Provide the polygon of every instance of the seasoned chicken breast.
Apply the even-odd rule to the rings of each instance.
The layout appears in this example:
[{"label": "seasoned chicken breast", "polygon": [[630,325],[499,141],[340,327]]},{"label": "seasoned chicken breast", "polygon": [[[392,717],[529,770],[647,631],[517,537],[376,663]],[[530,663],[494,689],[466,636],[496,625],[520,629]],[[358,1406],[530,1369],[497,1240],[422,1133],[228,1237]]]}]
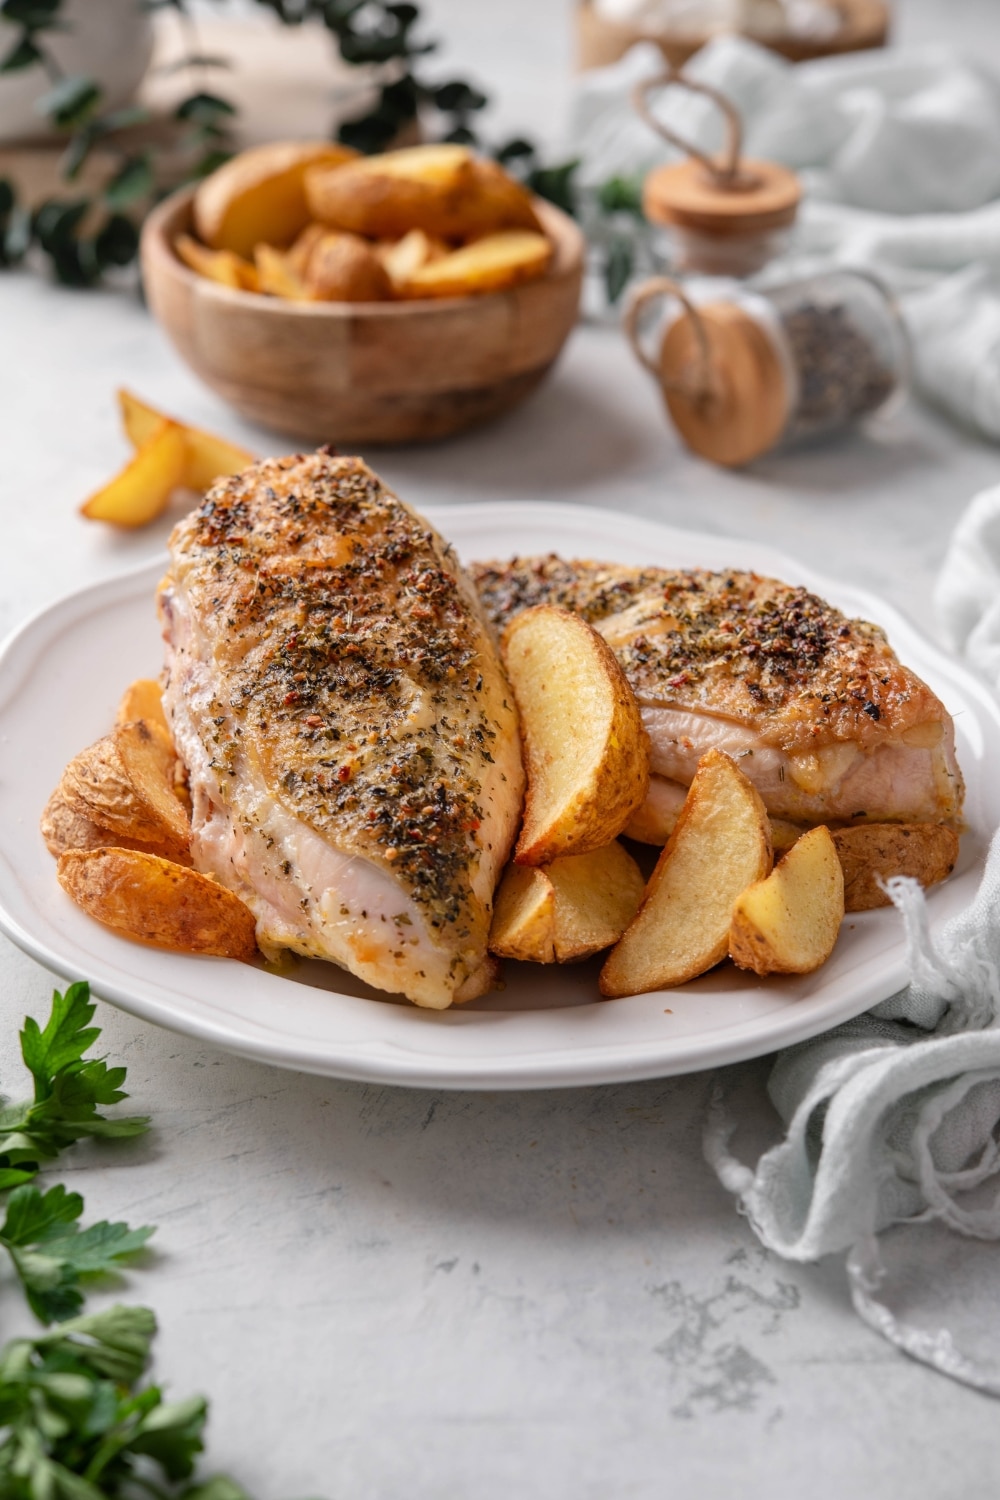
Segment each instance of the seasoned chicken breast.
[{"label": "seasoned chicken breast", "polygon": [[673,571],[567,561],[551,556],[476,565],[473,571],[482,601],[498,629],[518,610],[545,601],[578,610],[612,645],[636,694],[651,742],[654,779],[646,823],[663,822],[680,803],[701,755],[713,745],[727,750],[756,784],[771,815],[802,824],[898,821],[959,823],[964,789],[956,759],[952,719],[934,693],[898,660],[878,626],[848,618],[806,590],[746,572]]},{"label": "seasoned chicken breast", "polygon": [[486,951],[493,893],[517,831],[524,785],[514,704],[474,591],[451,549],[423,519],[394,496],[360,460],[322,454],[265,461],[217,484],[170,538],[171,566],[159,593],[166,653],[164,705],[191,782],[193,863],[241,896],[256,914],[258,939],[265,951],[285,948],[340,964],[370,984],[438,1009],[488,990],[495,972]]}]

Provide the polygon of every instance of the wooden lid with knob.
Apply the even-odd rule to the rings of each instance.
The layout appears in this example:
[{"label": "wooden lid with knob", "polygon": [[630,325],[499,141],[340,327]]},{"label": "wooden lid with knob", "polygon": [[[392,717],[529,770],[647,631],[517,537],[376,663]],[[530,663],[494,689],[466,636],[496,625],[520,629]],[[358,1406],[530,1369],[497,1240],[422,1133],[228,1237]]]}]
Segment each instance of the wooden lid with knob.
[{"label": "wooden lid with knob", "polygon": [[701,161],[691,158],[680,163],[656,168],[646,176],[643,188],[643,211],[649,220],[724,236],[761,233],[789,226],[794,221],[802,195],[801,183],[794,173],[777,163],[741,159],[738,173],[728,180],[707,171]]},{"label": "wooden lid with knob", "polygon": [[[637,84],[632,95],[633,106],[642,119],[667,142],[686,153],[685,161],[655,169],[644,179],[643,206],[647,219],[729,238],[743,234],[754,235],[789,226],[795,218],[803,191],[797,175],[778,163],[742,158],[742,120],[736,108],[723,93],[673,71]],[[654,91],[675,86],[709,98],[721,112],[727,127],[727,144],[721,158],[716,159],[683,138],[652,112],[648,96]]]}]

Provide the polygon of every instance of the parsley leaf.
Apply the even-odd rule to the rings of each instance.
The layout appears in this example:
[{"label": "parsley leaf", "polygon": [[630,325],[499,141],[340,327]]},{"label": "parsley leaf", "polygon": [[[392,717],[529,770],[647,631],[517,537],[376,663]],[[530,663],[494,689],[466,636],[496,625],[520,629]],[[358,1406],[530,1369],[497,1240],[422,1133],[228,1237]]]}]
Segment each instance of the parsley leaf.
[{"label": "parsley leaf", "polygon": [[140,1250],[154,1231],[148,1226],[133,1231],[125,1224],[102,1221],[82,1230],[77,1222],[84,1208],[81,1196],[58,1185],[43,1193],[30,1183],[14,1190],[7,1201],[5,1222],[0,1226],[0,1245],[7,1249],[33,1312],[45,1324],[70,1318],[81,1310],[84,1300],[77,1286],[81,1278],[117,1271],[123,1258]]},{"label": "parsley leaf", "polygon": [[148,1116],[109,1118],[100,1112],[101,1107],[116,1104],[128,1096],[121,1088],[127,1072],[123,1067],[109,1068],[103,1059],[85,1058],[84,1054],[99,1036],[99,1029],[89,1024],[95,1011],[86,982],[70,986],[64,994],[54,992],[50,1017],[43,1031],[35,1020],[28,1017],[20,1034],[22,1055],[34,1081],[34,1099],[28,1103],[0,1104],[0,1192],[20,1185],[36,1173],[39,1164],[79,1140],[90,1137],[117,1138],[134,1137],[148,1130]]},{"label": "parsley leaf", "polygon": [[[0,1493],[8,1500],[34,1500],[42,1495],[77,1500],[123,1500],[141,1475],[146,1493],[164,1493],[148,1482],[151,1464],[170,1482],[192,1477],[207,1414],[207,1404],[201,1396],[168,1404],[155,1384],[136,1388],[146,1366],[157,1323],[147,1308],[115,1306],[102,1313],[81,1317],[37,1338],[13,1340],[0,1353]],[[248,1500],[243,1491],[228,1480],[209,1480],[182,1492],[190,1500]]]}]

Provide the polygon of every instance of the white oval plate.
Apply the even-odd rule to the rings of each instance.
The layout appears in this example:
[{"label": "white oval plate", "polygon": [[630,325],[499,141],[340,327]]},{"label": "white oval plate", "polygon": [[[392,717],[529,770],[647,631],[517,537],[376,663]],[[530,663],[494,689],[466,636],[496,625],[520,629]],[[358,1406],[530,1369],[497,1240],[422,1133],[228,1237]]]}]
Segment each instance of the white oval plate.
[{"label": "white oval plate", "polygon": [[[164,566],[158,563],[74,594],[35,617],[9,639],[0,656],[0,927],[31,956],[68,979],[89,978],[96,994],[146,1020],[280,1066],[346,1078],[432,1087],[504,1089],[614,1082],[687,1072],[756,1056],[822,1032],[894,993],[906,980],[901,924],[892,909],[848,917],[832,960],[811,976],[761,981],[726,964],[680,989],[607,1002],[597,996],[597,962],[562,968],[508,964],[504,992],[447,1012],[428,1011],[379,995],[331,964],[301,963],[288,978],[234,962],[161,952],[125,941],[84,915],[62,891],[38,830],[39,815],[69,758],[108,730],[121,689],[134,677],[156,675],[162,655],[152,593]],[[1000,822],[1000,713],[984,686],[927,641],[889,606],[852,588],[817,577],[793,561],[756,544],[670,529],[605,511],[551,504],[500,503],[437,508],[427,514],[467,560],[546,552],[647,565],[750,568],[809,587],[846,611],[881,623],[902,660],[923,676],[955,716],[960,761],[968,783],[968,832],[955,875],[929,897],[930,921],[935,928],[969,902],[978,884],[990,833]]]}]

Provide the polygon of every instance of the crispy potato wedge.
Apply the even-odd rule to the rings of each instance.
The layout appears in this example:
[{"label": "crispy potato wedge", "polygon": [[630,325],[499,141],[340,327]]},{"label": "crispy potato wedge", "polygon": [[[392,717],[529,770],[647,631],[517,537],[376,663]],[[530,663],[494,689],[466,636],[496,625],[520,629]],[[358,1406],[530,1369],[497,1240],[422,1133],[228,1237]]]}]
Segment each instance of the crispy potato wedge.
[{"label": "crispy potato wedge", "polygon": [[196,273],[233,289],[255,292],[259,290],[258,275],[254,264],[229,250],[211,250],[188,235],[182,234],[175,239],[174,248],[179,258]]},{"label": "crispy potato wedge", "polygon": [[751,885],[738,896],[733,907],[729,938],[729,953],[737,966],[764,976],[771,974],[806,974],[820,967],[833,952],[844,914],[844,878],[833,837],[822,824],[805,832],[776,865],[770,876]]},{"label": "crispy potato wedge", "polygon": [[[524,822],[515,853],[516,863],[538,866],[567,854],[581,854],[610,844],[645,799],[649,776],[649,746],[636,699],[608,643],[577,615],[555,606],[540,605],[517,614],[505,631],[500,648],[518,707],[527,778]],[[567,732],[567,725],[581,726],[574,732]]]},{"label": "crispy potato wedge", "polygon": [[325,231],[315,244],[308,258],[303,280],[309,294],[314,300],[360,302],[380,301],[391,298],[393,289],[388,273],[370,242],[354,234],[338,231]]},{"label": "crispy potato wedge", "polygon": [[277,142],[244,151],[211,174],[198,186],[193,205],[195,231],[202,242],[213,250],[227,250],[247,259],[252,258],[256,244],[266,243],[281,247],[289,246],[309,221],[303,180],[308,169],[318,166],[335,167],[356,158],[356,151],[328,142]]},{"label": "crispy potato wedge", "polygon": [[306,225],[286,253],[287,264],[297,277],[304,279],[310,256],[320,239],[329,232],[325,226],[313,221]]},{"label": "crispy potato wedge", "polygon": [[662,846],[667,842],[675,826],[686,797],[688,789],[676,781],[654,774],[650,778],[646,799],[623,830],[624,836],[639,842]]},{"label": "crispy potato wedge", "polygon": [[114,731],[80,753],[67,766],[58,790],[63,800],[72,810],[104,829],[147,846],[170,848],[172,854],[187,855],[190,839],[190,820],[174,789],[175,752],[166,733],[142,720],[116,726]]},{"label": "crispy potato wedge", "polygon": [[927,887],[944,880],[953,870],[959,851],[959,838],[950,827],[932,824],[868,824],[834,831],[833,839],[844,875],[844,903],[846,912],[857,912],[889,905],[891,901],[879,882],[898,875],[911,876]]},{"label": "crispy potato wedge", "polygon": [[170,730],[163,711],[161,684],[154,679],[137,679],[127,687],[121,698],[116,715],[116,724],[126,724],[141,720],[160,730],[170,738]]},{"label": "crispy potato wedge", "polygon": [[541,276],[549,265],[553,251],[551,243],[543,234],[526,230],[504,230],[486,236],[421,267],[397,287],[398,295],[410,299],[456,297],[498,291]]},{"label": "crispy potato wedge", "polygon": [[394,288],[404,284],[416,271],[449,253],[449,246],[442,240],[430,236],[420,229],[414,229],[396,241],[384,241],[376,246],[376,253],[385,269]]},{"label": "crispy potato wedge", "polygon": [[489,941],[489,950],[497,956],[542,963],[555,963],[555,890],[545,870],[512,864],[507,867],[496,895]]},{"label": "crispy potato wedge", "polygon": [[314,300],[303,278],[292,270],[287,254],[266,243],[260,243],[255,247],[254,254],[260,293],[294,301],[309,301]]},{"label": "crispy potato wedge", "polygon": [[510,864],[499,888],[490,937],[490,950],[501,956],[544,963],[577,961],[607,948],[617,941],[634,916],[642,897],[645,883],[640,869],[620,844],[614,842],[600,850],[560,858],[542,869]]},{"label": "crispy potato wedge", "polygon": [[772,844],[776,855],[785,853],[801,837],[806,830],[803,826],[781,818],[771,817]]},{"label": "crispy potato wedge", "polygon": [[707,971],[726,956],[729,947],[730,921],[734,901],[747,886],[769,874],[772,858],[769,821],[758,791],[730,757],[720,750],[710,750],[701,759],[678,821],[650,879],[639,912],[607,959],[600,975],[601,994],[612,998],[677,986]]},{"label": "crispy potato wedge", "polygon": [[174,491],[184,484],[187,471],[187,446],[183,428],[168,420],[163,420],[146,443],[111,481],[87,499],[80,508],[81,514],[90,519],[105,521],[126,528],[133,528],[149,523],[165,510]]},{"label": "crispy potato wedge", "polygon": [[350,230],[374,239],[398,239],[415,228],[442,239],[471,239],[503,229],[541,230],[529,193],[497,164],[474,156],[466,147],[450,143],[412,147],[359,160],[332,170],[319,166],[306,173],[306,195],[313,216],[331,227]]},{"label": "crispy potato wedge", "polygon": [[89,915],[134,940],[171,950],[248,961],[256,956],[255,919],[248,907],[234,894],[205,875],[156,855],[122,847],[69,851],[58,858],[57,875],[64,890]]},{"label": "crispy potato wedge", "polygon": [[114,846],[140,849],[185,863],[186,857],[172,845],[130,839],[121,833],[104,828],[79,812],[75,806],[65,798],[61,788],[57,788],[44,809],[40,825],[40,831],[50,853],[57,857],[70,850],[100,848]]},{"label": "crispy potato wedge", "polygon": [[186,460],[182,486],[201,492],[209,488],[217,478],[237,473],[257,460],[254,454],[215,435],[179,422],[150,406],[125,389],[119,389],[117,395],[125,432],[135,448],[141,450],[157,430],[160,423],[167,421],[180,429],[184,437]]}]

